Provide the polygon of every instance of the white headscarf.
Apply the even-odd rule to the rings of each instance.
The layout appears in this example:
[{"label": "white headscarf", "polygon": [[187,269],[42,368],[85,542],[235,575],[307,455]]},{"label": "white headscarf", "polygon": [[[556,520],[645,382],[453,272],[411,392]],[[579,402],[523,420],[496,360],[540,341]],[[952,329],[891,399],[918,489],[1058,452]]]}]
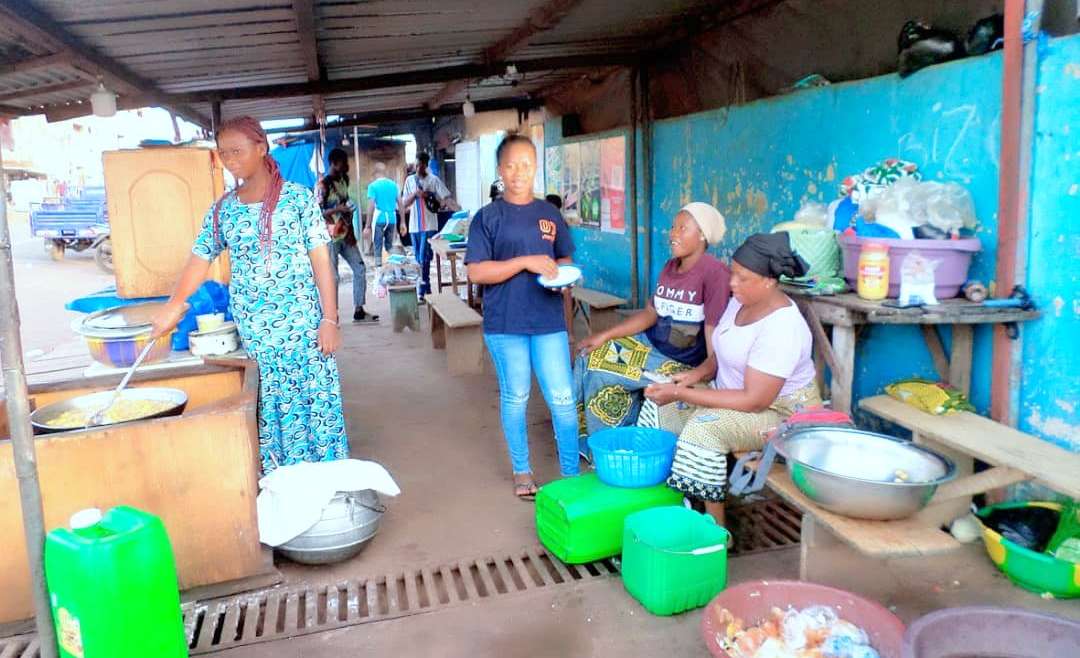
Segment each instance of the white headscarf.
[{"label": "white headscarf", "polygon": [[692,216],[709,245],[715,245],[722,240],[726,232],[725,218],[716,208],[709,204],[702,202],[692,202],[681,208],[679,212],[686,212]]}]

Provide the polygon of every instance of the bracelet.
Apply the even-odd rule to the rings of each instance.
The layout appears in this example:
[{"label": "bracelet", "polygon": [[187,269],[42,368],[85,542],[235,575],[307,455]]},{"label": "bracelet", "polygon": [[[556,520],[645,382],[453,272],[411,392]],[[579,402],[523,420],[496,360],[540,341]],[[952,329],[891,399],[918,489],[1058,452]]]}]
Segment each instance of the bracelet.
[{"label": "bracelet", "polygon": [[320,322],[320,323],[325,322],[329,323],[335,326],[336,327],[340,327],[339,321],[336,321],[332,319],[325,317],[323,317]]}]

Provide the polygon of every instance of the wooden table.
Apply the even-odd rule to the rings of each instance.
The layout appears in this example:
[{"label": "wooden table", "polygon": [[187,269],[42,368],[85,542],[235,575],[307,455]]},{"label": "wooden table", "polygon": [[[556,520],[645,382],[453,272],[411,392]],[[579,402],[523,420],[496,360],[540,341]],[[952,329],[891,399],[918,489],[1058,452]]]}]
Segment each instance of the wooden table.
[{"label": "wooden table", "polygon": [[[1014,308],[991,308],[962,299],[943,300],[939,305],[902,309],[885,306],[880,302],[863,300],[853,293],[837,295],[810,295],[803,289],[785,286],[785,291],[798,305],[809,325],[814,337],[814,351],[819,379],[823,374],[823,365],[827,364],[832,373],[831,386],[832,409],[846,413],[851,413],[856,345],[860,326],[871,324],[919,325],[941,379],[967,395],[970,390],[974,324],[1002,324],[1029,321],[1039,317],[1039,311]],[[952,329],[952,353],[947,355],[937,329],[937,325],[950,325]],[[831,341],[824,325],[832,325]]]},{"label": "wooden table", "polygon": [[[465,254],[463,249],[452,249],[449,242],[443,239],[434,237],[429,239],[429,244],[433,251],[435,257],[436,271],[436,293],[441,293],[445,287],[451,287],[455,295],[459,295],[459,288],[463,282],[467,289],[467,302],[470,307],[476,307],[476,303],[472,284],[468,282],[467,275],[459,278],[457,266],[458,262],[458,256]],[[443,282],[442,269],[442,258],[446,258],[450,265],[450,271],[451,281],[447,283]]]}]

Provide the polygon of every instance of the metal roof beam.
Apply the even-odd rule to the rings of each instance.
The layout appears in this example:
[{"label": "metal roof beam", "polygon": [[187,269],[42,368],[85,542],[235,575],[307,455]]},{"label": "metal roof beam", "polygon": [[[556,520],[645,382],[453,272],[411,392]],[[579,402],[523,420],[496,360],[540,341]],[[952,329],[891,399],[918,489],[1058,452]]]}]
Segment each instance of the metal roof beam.
[{"label": "metal roof beam", "polygon": [[[549,0],[545,4],[532,11],[527,19],[509,34],[485,49],[481,63],[489,66],[504,60],[527,43],[537,33],[551,29],[557,25],[575,8],[580,5],[582,0]],[[468,80],[455,80],[446,83],[427,103],[428,107],[436,108],[467,89]]]},{"label": "metal roof beam", "polygon": [[[509,62],[499,62],[491,65],[469,64],[383,74],[355,78],[226,88],[164,95],[172,103],[189,103],[293,97],[318,94],[326,95],[440,83],[471,78],[483,78],[501,73]],[[589,69],[616,66],[632,66],[640,60],[637,54],[605,54],[601,55],[562,57],[512,61],[521,73],[544,71]]]},{"label": "metal roof beam", "polygon": [[174,102],[150,81],[143,78],[124,65],[92,48],[68,32],[59,24],[26,0],[0,0],[0,18],[8,29],[37,44],[46,46],[56,54],[67,56],[73,66],[82,69],[96,70],[129,91],[137,93],[152,105],[159,105],[170,111],[206,128],[210,125],[210,119],[185,104]]},{"label": "metal roof beam", "polygon": [[[316,33],[314,0],[292,0],[292,7],[296,22],[302,61],[305,67],[309,81],[319,81],[322,77],[322,71],[319,60]],[[311,99],[316,123],[325,123],[325,104],[321,95],[316,95]]]}]

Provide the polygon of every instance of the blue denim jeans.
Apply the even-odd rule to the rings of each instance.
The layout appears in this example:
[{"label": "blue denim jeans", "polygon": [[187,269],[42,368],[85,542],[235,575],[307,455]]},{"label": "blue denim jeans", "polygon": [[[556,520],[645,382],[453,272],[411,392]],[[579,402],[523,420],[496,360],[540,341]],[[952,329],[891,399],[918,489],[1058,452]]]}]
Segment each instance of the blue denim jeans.
[{"label": "blue denim jeans", "polygon": [[430,278],[430,271],[433,258],[433,252],[427,241],[436,234],[436,231],[422,231],[420,232],[414,232],[410,234],[416,261],[420,267],[421,271],[421,279],[418,285],[418,291],[421,297],[425,296],[431,292]]},{"label": "blue denim jeans", "polygon": [[366,268],[358,246],[348,244],[343,240],[330,242],[330,250],[332,265],[335,276],[335,281],[339,282],[337,266],[339,256],[346,261],[353,273],[352,286],[352,293],[354,309],[362,308],[366,301]]},{"label": "blue denim jeans", "polygon": [[495,366],[499,383],[501,420],[514,474],[531,473],[527,432],[526,413],[532,385],[532,373],[535,368],[541,390],[552,416],[561,474],[565,477],[579,474],[578,425],[567,333],[565,331],[538,335],[512,334],[485,334],[484,338]]},{"label": "blue denim jeans", "polygon": [[375,224],[372,232],[374,263],[376,267],[380,267],[382,263],[382,253],[384,249],[389,253],[393,246],[395,225],[391,223],[383,223],[381,224]]}]

